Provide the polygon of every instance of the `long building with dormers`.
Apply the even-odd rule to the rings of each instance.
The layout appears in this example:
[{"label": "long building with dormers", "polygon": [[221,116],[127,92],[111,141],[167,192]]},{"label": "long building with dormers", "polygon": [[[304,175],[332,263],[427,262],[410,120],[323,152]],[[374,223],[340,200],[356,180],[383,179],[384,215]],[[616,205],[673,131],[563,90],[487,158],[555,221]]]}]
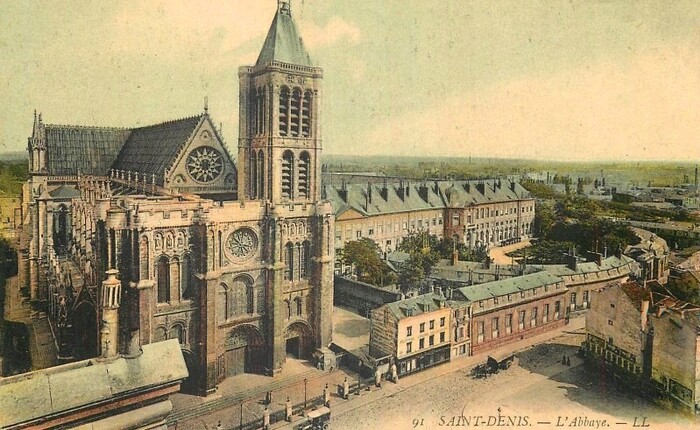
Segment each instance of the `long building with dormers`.
[{"label": "long building with dormers", "polygon": [[331,204],[321,198],[320,182],[322,69],[314,65],[298,33],[289,2],[281,1],[255,65],[238,69],[240,117],[237,157],[230,154],[208,111],[191,117],[139,128],[103,128],[45,124],[41,115],[36,115],[28,145],[30,178],[25,187],[25,216],[19,276],[35,308],[47,312],[55,329],[60,359],[65,362],[100,356],[109,359],[137,356],[143,345],[177,338],[191,377],[183,385],[194,391],[209,395],[224,378],[244,372],[277,374],[288,357],[308,358],[330,345],[333,296],[334,220]]},{"label": "long building with dormers", "polygon": [[535,200],[526,189],[516,182],[498,179],[483,180],[415,182],[403,180],[393,183],[385,182],[362,185],[343,181],[339,184],[322,186],[322,194],[332,202],[336,218],[335,235],[335,247],[341,249],[346,242],[366,237],[374,240],[384,253],[396,250],[402,239],[412,233],[425,232],[442,237],[455,237],[469,246],[497,246],[518,241],[532,236],[535,211]]}]

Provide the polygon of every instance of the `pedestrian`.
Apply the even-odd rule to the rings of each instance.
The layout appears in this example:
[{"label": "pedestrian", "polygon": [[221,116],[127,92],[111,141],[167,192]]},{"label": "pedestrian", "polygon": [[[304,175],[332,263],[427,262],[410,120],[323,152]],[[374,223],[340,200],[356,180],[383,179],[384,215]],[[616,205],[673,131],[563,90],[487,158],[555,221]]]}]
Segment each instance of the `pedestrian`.
[{"label": "pedestrian", "polygon": [[218,421],[216,428],[216,430],[223,430],[223,427],[221,421]]},{"label": "pedestrian", "polygon": [[264,411],[263,418],[263,428],[266,430],[268,430],[270,427],[270,413],[268,408],[266,407]]},{"label": "pedestrian", "polygon": [[347,377],[345,377],[343,384],[343,398],[346,399],[348,398],[348,384]]},{"label": "pedestrian", "polygon": [[288,396],[285,405],[285,409],[286,421],[291,422],[292,420],[292,405]]},{"label": "pedestrian", "polygon": [[567,360],[566,365],[569,366],[571,365],[570,357],[567,354]]},{"label": "pedestrian", "polygon": [[564,354],[562,360],[562,364],[566,365],[566,354]]},{"label": "pedestrian", "polygon": [[324,405],[328,406],[330,398],[330,394],[329,392],[328,385],[326,382],[323,392]]}]

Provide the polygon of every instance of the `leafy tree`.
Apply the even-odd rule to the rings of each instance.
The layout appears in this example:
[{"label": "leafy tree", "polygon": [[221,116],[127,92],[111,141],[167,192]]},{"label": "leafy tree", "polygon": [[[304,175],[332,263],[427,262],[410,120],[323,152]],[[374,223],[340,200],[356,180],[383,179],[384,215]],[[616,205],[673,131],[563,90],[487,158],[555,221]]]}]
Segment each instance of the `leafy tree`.
[{"label": "leafy tree", "polygon": [[545,184],[533,181],[524,181],[520,183],[525,189],[529,191],[532,196],[539,199],[554,199],[562,196],[549,186]]},{"label": "leafy tree", "polygon": [[352,265],[359,280],[374,285],[383,285],[392,283],[393,279],[393,274],[385,263],[380,257],[380,250],[377,244],[372,240],[368,238],[361,238],[359,240],[348,242],[340,252],[340,260],[347,265]]},{"label": "leafy tree", "polygon": [[541,202],[535,206],[535,210],[534,227],[535,231],[538,236],[544,236],[548,232],[549,232],[556,221],[556,213],[553,205],[549,202]]},{"label": "leafy tree", "polygon": [[671,277],[667,285],[668,290],[679,299],[685,301],[698,305],[700,305],[700,283],[697,278],[690,273],[685,273],[678,277]]},{"label": "leafy tree", "polygon": [[409,259],[399,265],[398,270],[398,275],[397,284],[400,290],[405,293],[412,291],[421,291],[424,287],[426,280],[426,274],[421,264],[420,260],[412,255]]}]

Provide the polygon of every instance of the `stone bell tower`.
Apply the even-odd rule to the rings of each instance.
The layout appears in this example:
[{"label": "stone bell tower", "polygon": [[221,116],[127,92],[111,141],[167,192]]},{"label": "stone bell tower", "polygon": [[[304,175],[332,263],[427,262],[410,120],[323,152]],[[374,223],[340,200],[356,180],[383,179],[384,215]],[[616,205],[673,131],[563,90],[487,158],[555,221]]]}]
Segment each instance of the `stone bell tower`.
[{"label": "stone bell tower", "polygon": [[246,199],[271,201],[275,203],[298,202],[314,202],[320,199],[321,105],[323,70],[314,66],[299,34],[292,13],[290,1],[278,1],[278,8],[255,66],[247,66],[239,68],[240,98],[239,150],[238,155],[239,177],[239,196]]}]

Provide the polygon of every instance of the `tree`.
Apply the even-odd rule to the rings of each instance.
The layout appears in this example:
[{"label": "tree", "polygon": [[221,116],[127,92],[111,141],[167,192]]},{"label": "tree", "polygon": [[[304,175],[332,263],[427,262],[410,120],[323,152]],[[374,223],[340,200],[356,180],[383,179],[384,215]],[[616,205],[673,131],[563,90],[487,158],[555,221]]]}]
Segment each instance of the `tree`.
[{"label": "tree", "polygon": [[670,292],[676,296],[680,300],[686,301],[697,305],[700,304],[700,283],[696,277],[691,273],[685,273],[678,277],[671,277],[667,286]]},{"label": "tree", "polygon": [[340,260],[347,265],[352,265],[359,280],[370,284],[383,286],[392,282],[392,274],[389,268],[380,257],[380,250],[377,244],[369,238],[361,238],[361,239],[346,243],[344,248],[340,252]]}]

